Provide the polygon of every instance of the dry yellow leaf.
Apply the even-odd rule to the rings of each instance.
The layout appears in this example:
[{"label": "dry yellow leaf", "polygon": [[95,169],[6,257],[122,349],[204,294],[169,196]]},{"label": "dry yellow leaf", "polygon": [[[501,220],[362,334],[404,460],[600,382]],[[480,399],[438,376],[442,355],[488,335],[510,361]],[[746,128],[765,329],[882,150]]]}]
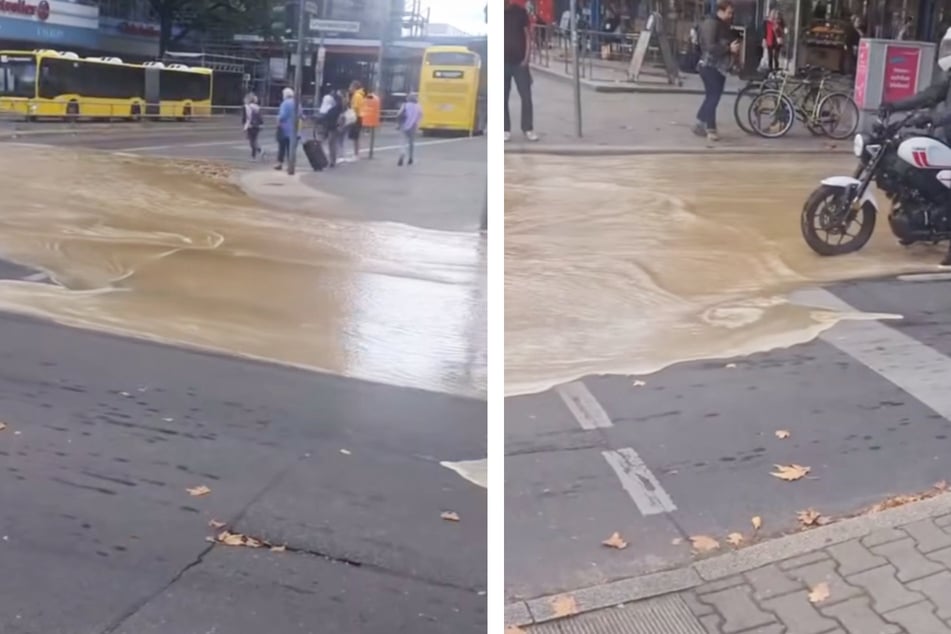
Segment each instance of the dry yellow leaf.
[{"label": "dry yellow leaf", "polygon": [[243,535],[230,533],[229,531],[223,531],[217,535],[217,542],[230,546],[243,546],[245,538]]},{"label": "dry yellow leaf", "polygon": [[691,544],[695,551],[699,553],[706,553],[720,548],[719,542],[708,536],[701,535],[690,537]]},{"label": "dry yellow leaf", "polygon": [[763,524],[763,519],[759,516],[754,516],[751,520],[752,525],[754,529],[759,531]]},{"label": "dry yellow leaf", "polygon": [[578,608],[575,598],[569,594],[563,594],[552,598],[550,602],[555,618],[561,618],[574,615],[578,612]]},{"label": "dry yellow leaf", "polygon": [[279,546],[271,546],[270,549],[271,552],[285,552],[286,550],[286,545],[281,545]]},{"label": "dry yellow leaf", "polygon": [[620,550],[624,549],[629,545],[622,537],[619,532],[614,532],[610,537],[602,542],[602,545]]},{"label": "dry yellow leaf", "polygon": [[785,481],[796,481],[806,476],[811,471],[810,467],[794,464],[789,465],[774,465],[777,470],[776,472],[771,472],[771,475]]},{"label": "dry yellow leaf", "polygon": [[810,602],[814,604],[823,602],[830,597],[830,589],[827,582],[821,582],[813,587],[809,593],[808,597]]},{"label": "dry yellow leaf", "polygon": [[743,535],[737,532],[733,532],[727,536],[726,541],[734,547],[738,547],[744,540]]},{"label": "dry yellow leaf", "polygon": [[254,538],[246,536],[244,542],[244,546],[251,548],[258,548],[262,547],[262,542]]},{"label": "dry yellow leaf", "polygon": [[227,523],[223,522],[213,519],[212,519],[208,522],[208,526],[214,529],[224,528],[223,527],[227,525],[225,524]]},{"label": "dry yellow leaf", "polygon": [[811,508],[797,512],[797,517],[801,525],[805,527],[820,525],[824,523],[820,513],[812,508]]},{"label": "dry yellow leaf", "polygon": [[459,522],[460,518],[458,514],[452,511],[444,511],[440,516],[443,520],[455,522]]},{"label": "dry yellow leaf", "polygon": [[196,497],[201,496],[207,495],[211,492],[210,488],[204,485],[201,485],[196,487],[186,489],[189,494]]},{"label": "dry yellow leaf", "polygon": [[777,430],[775,433],[776,437],[780,439],[786,439],[790,437],[790,432],[786,430]]}]

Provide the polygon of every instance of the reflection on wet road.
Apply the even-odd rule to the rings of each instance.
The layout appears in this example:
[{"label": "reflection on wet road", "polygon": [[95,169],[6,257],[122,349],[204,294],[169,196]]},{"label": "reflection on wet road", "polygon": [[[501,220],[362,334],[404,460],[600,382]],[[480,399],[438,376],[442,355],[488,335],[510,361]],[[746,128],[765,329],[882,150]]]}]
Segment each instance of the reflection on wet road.
[{"label": "reflection on wet road", "polygon": [[645,374],[680,361],[741,355],[810,340],[842,318],[855,317],[788,303],[784,296],[795,287],[822,282],[935,268],[942,254],[933,247],[898,247],[882,217],[874,238],[862,253],[836,258],[819,258],[803,243],[799,230],[799,213],[806,198],[822,176],[850,173],[855,166],[851,158],[710,157],[702,156],[584,159],[547,156],[506,157],[505,269],[506,385],[507,394],[534,392],[589,374]]},{"label": "reflection on wet road", "polygon": [[4,192],[4,212],[0,217],[0,255],[48,271],[59,285],[12,281],[0,281],[0,309],[34,314],[74,325],[187,344],[323,370],[351,377],[467,395],[485,394],[485,270],[480,236],[432,231],[389,223],[351,222],[262,209],[221,179],[197,178],[180,166],[131,157],[118,157],[76,149],[17,146],[0,157],[0,185]]}]

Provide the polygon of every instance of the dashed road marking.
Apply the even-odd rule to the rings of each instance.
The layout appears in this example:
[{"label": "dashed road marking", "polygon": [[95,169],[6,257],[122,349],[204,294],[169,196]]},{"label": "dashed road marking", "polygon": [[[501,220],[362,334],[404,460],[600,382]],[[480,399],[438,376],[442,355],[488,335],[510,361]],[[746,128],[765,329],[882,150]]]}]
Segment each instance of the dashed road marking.
[{"label": "dashed road marking", "polygon": [[637,453],[632,448],[623,448],[616,450],[602,451],[603,456],[619,478],[624,489],[630,496],[643,516],[674,512],[677,508],[670,497]]},{"label": "dashed road marking", "polygon": [[556,391],[579,424],[583,429],[590,430],[601,428],[608,428],[613,426],[609,416],[594,396],[581,380],[557,386]]}]

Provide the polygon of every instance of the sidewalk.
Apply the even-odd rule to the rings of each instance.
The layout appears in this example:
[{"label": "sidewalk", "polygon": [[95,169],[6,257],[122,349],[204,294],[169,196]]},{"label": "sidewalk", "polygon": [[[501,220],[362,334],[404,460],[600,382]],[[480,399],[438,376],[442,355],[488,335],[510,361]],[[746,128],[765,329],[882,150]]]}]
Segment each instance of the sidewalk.
[{"label": "sidewalk", "polygon": [[249,170],[238,175],[238,184],[248,195],[266,204],[274,204],[291,211],[373,222],[395,222],[439,231],[474,232],[479,230],[486,185],[486,142],[484,137],[439,139],[421,138],[417,140],[415,165],[398,167],[396,163],[399,153],[395,135],[382,135],[378,142],[374,159],[368,159],[365,146],[360,161],[343,163],[319,173],[312,172],[302,153],[299,158],[298,173],[292,177],[272,169]]},{"label": "sidewalk", "polygon": [[727,152],[778,153],[851,152],[852,140],[838,141],[812,136],[799,121],[788,136],[781,139],[766,139],[746,134],[736,125],[733,114],[734,97],[724,96],[718,111],[721,141],[713,144],[692,134],[696,112],[702,98],[698,95],[661,93],[647,94],[609,93],[581,90],[583,137],[579,140],[575,134],[574,99],[573,88],[570,83],[536,71],[534,75],[533,92],[535,127],[542,140],[537,143],[527,143],[518,131],[520,103],[517,92],[513,89],[510,104],[514,130],[513,139],[506,146],[507,153],[557,153],[588,154],[719,151]]},{"label": "sidewalk", "polygon": [[507,607],[506,620],[511,634],[522,631],[543,634],[634,632],[647,634],[951,634],[951,495],[943,494],[927,500],[847,520],[789,536],[777,538],[698,562],[689,568],[611,583],[603,586],[512,605]]}]

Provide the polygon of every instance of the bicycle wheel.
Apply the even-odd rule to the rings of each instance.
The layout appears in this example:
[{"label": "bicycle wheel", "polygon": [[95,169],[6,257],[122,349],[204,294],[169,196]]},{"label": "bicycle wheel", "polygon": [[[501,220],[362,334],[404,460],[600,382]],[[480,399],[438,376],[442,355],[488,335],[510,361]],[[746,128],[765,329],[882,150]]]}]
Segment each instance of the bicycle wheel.
[{"label": "bicycle wheel", "polygon": [[748,112],[748,120],[754,133],[764,138],[778,138],[787,134],[792,127],[795,117],[795,108],[789,97],[777,90],[767,90],[756,97],[750,105]]},{"label": "bicycle wheel", "polygon": [[750,83],[739,91],[734,102],[733,111],[735,120],[740,129],[749,134],[754,134],[754,131],[750,125],[748,116],[749,110],[749,105],[755,97],[764,90],[764,84],[758,84]]},{"label": "bicycle wheel", "polygon": [[816,122],[823,130],[826,135],[833,139],[842,140],[850,138],[854,135],[859,123],[859,113],[857,105],[847,93],[829,93],[820,101],[816,111]]}]

